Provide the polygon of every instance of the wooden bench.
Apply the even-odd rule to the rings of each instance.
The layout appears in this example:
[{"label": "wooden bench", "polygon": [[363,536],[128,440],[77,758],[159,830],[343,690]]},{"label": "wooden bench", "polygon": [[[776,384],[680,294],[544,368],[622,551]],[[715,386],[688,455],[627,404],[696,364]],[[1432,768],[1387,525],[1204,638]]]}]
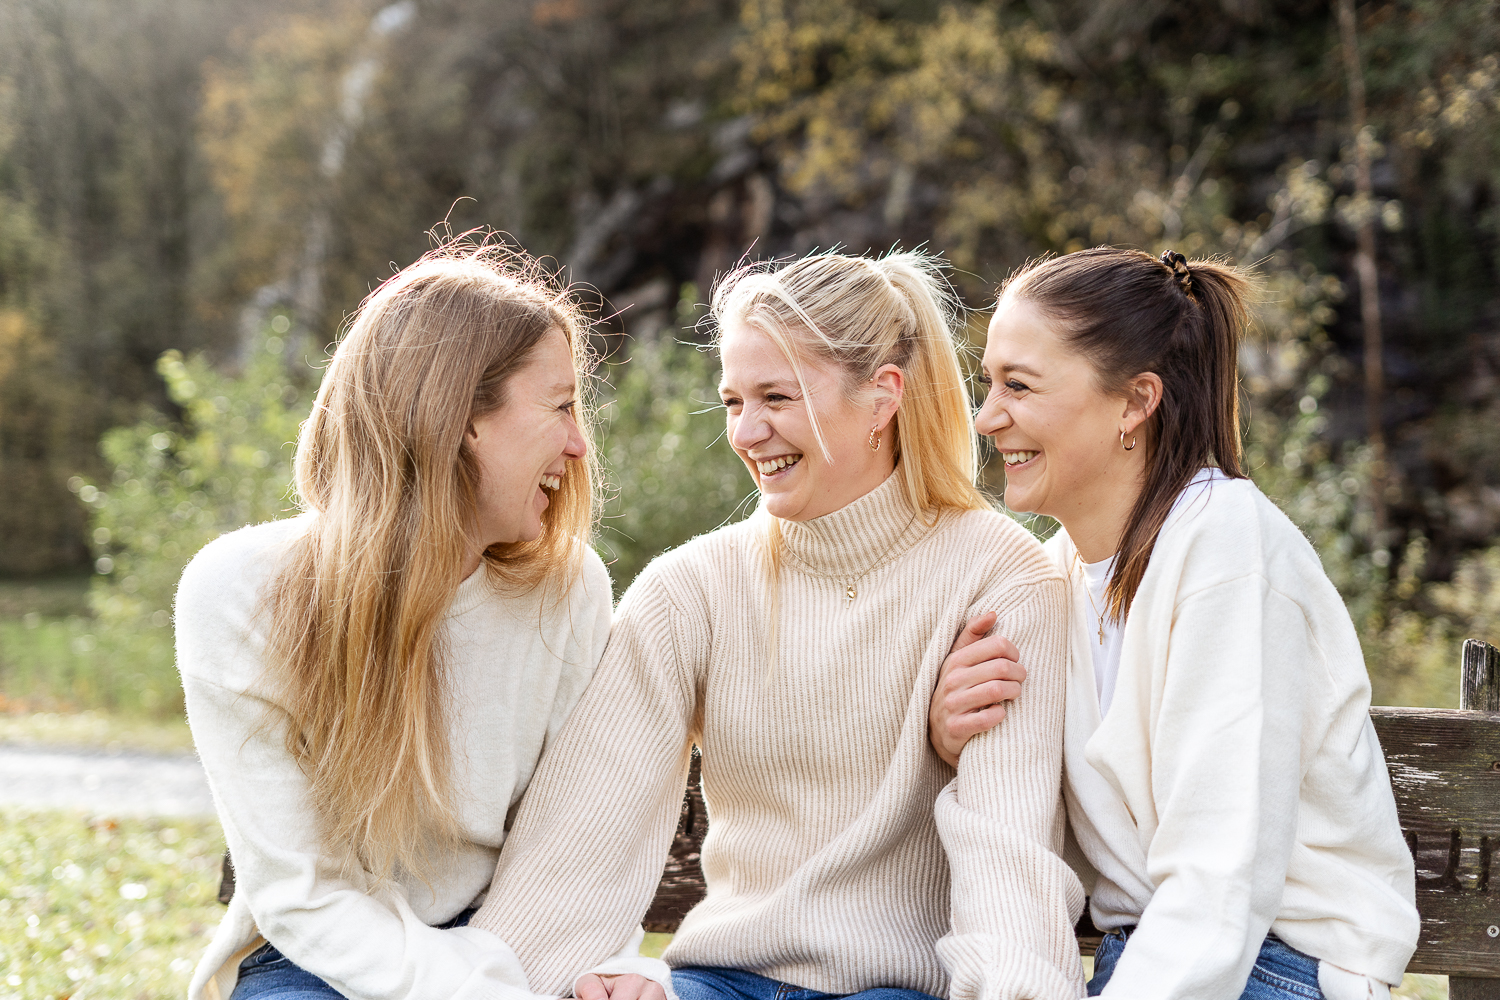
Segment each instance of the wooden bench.
[{"label": "wooden bench", "polygon": [[[1463,646],[1460,710],[1374,707],[1370,713],[1387,761],[1402,826],[1417,868],[1417,905],[1422,917],[1420,941],[1408,972],[1449,975],[1451,1000],[1500,1000],[1500,650],[1476,639]],[[705,895],[698,852],[708,825],[695,755],[676,837],[659,888],[644,921],[648,931],[673,933],[688,910]],[[1078,929],[1080,946],[1090,955],[1100,936],[1086,914]]]}]

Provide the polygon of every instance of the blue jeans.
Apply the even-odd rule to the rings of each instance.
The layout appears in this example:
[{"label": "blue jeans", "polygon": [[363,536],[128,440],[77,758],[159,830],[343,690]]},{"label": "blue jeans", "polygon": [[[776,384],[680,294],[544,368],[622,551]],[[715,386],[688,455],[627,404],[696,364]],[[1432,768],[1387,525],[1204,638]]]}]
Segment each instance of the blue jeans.
[{"label": "blue jeans", "polygon": [[[1289,946],[1273,935],[1267,935],[1239,1000],[1324,1000],[1318,984],[1318,960]],[[1100,994],[1112,976],[1115,966],[1125,949],[1131,927],[1109,932],[1098,947],[1094,957],[1094,974],[1088,985],[1088,995],[1092,997]]]},{"label": "blue jeans", "polygon": [[672,984],[680,1000],[827,1000],[834,997],[847,997],[853,1000],[933,1000],[937,998],[915,990],[891,987],[877,987],[846,995],[829,994],[769,979],[750,972],[728,968],[684,967],[672,970]]},{"label": "blue jeans", "polygon": [[[344,1000],[343,996],[325,981],[293,964],[268,942],[241,962],[237,981],[229,1000],[335,1000]],[[466,925],[478,908],[471,908],[463,911],[447,923],[439,926],[444,929]]]}]

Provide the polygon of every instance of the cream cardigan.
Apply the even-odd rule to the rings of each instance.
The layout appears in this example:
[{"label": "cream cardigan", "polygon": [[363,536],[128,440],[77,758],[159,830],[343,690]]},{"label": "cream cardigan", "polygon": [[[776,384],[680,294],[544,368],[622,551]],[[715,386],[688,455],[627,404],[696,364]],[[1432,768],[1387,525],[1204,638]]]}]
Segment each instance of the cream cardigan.
[{"label": "cream cardigan", "polygon": [[[839,512],[806,523],[785,522],[775,664],[768,655],[767,600],[755,520],[715,531],[653,561],[624,596],[601,667],[559,740],[545,755],[500,859],[492,892],[474,922],[513,946],[535,988],[559,993],[581,972],[622,946],[652,899],[677,819],[693,743],[703,748],[703,786],[711,824],[701,852],[708,897],[686,916],[665,957],[670,965],[729,966],[832,994],[888,985],[944,995],[950,982],[937,952],[950,927],[949,871],[932,811],[953,773],[928,746],[926,711],[938,668],[966,619],[993,608],[1032,668],[1026,695],[1000,728],[974,741],[952,797],[995,822],[980,834],[985,870],[954,881],[953,934],[941,945],[964,995],[986,982],[989,997],[1077,997],[1083,985],[1071,921],[1082,905],[1081,888],[1055,851],[1061,844],[1060,774],[1065,620],[1063,582],[1025,530],[996,512],[945,513],[932,528],[912,514],[898,475]],[[977,910],[996,917],[1005,939],[984,950],[963,933]]]},{"label": "cream cardigan", "polygon": [[[1316,552],[1285,515],[1248,480],[1219,480],[1173,512],[1161,531],[1125,626],[1117,685],[1109,713],[1100,721],[1090,650],[1092,620],[1075,575],[1071,664],[1067,708],[1065,790],[1071,829],[1097,876],[1091,891],[1092,919],[1103,929],[1138,924],[1104,994],[1111,998],[1226,1000],[1239,996],[1266,932],[1331,965],[1387,983],[1397,983],[1418,939],[1413,863],[1399,827],[1386,767],[1368,713],[1370,689],[1359,643],[1343,602],[1323,571]],[[1064,532],[1045,546],[1057,569],[1071,570],[1075,550]]]},{"label": "cream cardigan", "polygon": [[581,574],[560,605],[539,590],[522,597],[501,596],[481,569],[461,584],[444,621],[448,644],[449,726],[463,843],[442,862],[430,887],[407,875],[378,890],[361,877],[346,880],[320,848],[304,775],[283,747],[283,712],[264,675],[265,620],[259,613],[261,589],[286,547],[310,522],[306,516],[241,529],[209,543],[186,568],[176,598],[177,651],[192,732],[210,782],[237,876],[237,891],[191,981],[189,999],[228,1000],[241,958],[268,938],[292,961],[352,997],[374,1000],[448,1000],[452,998],[531,998],[521,967],[502,940],[481,928],[435,929],[478,900],[489,884],[512,811],[525,789],[544,745],[556,737],[602,654],[610,622],[610,583],[603,565],[590,550]]}]

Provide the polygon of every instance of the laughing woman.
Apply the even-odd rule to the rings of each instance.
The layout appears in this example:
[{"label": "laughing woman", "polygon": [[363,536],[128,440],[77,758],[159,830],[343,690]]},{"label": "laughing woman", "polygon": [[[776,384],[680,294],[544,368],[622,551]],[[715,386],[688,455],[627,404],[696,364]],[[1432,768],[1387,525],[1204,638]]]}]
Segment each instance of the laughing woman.
[{"label": "laughing woman", "polygon": [[[971,995],[1072,1000],[1083,988],[1071,921],[1083,904],[1079,883],[1059,858],[1064,582],[1021,527],[990,509],[974,488],[975,445],[942,286],[922,256],[856,257],[824,253],[776,269],[754,268],[730,276],[714,295],[729,440],[761,493],[761,508],[750,520],[707,534],[653,561],[622,599],[607,652],[573,718],[543,760],[501,857],[492,894],[473,921],[512,944],[537,991],[597,996],[603,992],[583,972],[625,945],[653,896],[679,813],[693,745],[703,748],[702,787],[711,823],[701,853],[708,896],[686,916],[665,955],[681,1000],[807,1000],[852,994],[896,1000],[949,995],[948,960]],[[964,619],[994,610],[1032,667],[1024,702],[965,753],[964,768],[984,772],[963,806],[1007,818],[1002,833],[988,841],[995,894],[986,904],[1004,939],[994,950],[950,927],[947,867],[932,810],[952,774],[927,743],[927,705],[939,666]],[[988,961],[983,991],[974,958]]]},{"label": "laughing woman", "polygon": [[[177,648],[189,719],[238,875],[235,896],[190,984],[190,1000],[530,998],[516,956],[490,932],[465,925],[486,891],[514,809],[545,743],[555,738],[597,664],[610,626],[610,582],[586,542],[593,518],[587,423],[578,407],[583,329],[569,298],[534,277],[534,267],[492,246],[453,245],[398,273],[368,297],[336,350],[298,444],[295,478],[305,514],[232,532],[204,548],[184,572],[176,602]],[[660,963],[634,958],[634,941],[625,939],[612,972],[650,971]],[[629,996],[653,988],[632,978],[614,987]]]},{"label": "laughing woman", "polygon": [[[1384,761],[1368,716],[1370,689],[1358,640],[1344,605],[1305,538],[1241,471],[1236,362],[1248,281],[1237,270],[1217,262],[1099,247],[1041,263],[1015,276],[1001,292],[983,359],[989,392],[975,423],[1005,457],[1007,505],[1056,518],[1063,528],[1045,547],[1072,592],[1071,668],[1067,699],[1065,789],[1070,827],[1096,876],[1091,892],[1092,920],[1108,933],[1095,958],[1090,995],[1161,1000],[1223,1000],[1282,997],[1370,1000],[1397,984],[1417,941],[1413,862],[1401,835]],[[933,742],[950,760],[977,727],[963,710],[984,702],[957,694],[933,699]],[[987,863],[982,850],[954,857],[955,872]]]}]

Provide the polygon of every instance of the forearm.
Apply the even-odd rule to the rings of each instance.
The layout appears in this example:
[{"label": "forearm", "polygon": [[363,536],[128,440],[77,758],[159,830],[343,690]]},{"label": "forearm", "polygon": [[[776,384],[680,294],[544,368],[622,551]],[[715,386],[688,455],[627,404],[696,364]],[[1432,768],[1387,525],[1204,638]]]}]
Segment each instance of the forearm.
[{"label": "forearm", "polygon": [[1077,997],[1083,981],[1072,927],[1084,905],[1081,885],[1061,858],[1062,816],[1060,799],[1066,627],[1060,581],[1037,586],[1027,600],[1002,608],[998,628],[1015,642],[1030,670],[1026,685],[1000,726],[971,740],[962,754],[957,778],[939,798],[936,817],[952,871],[952,933],[939,947],[953,978],[953,1000]]},{"label": "forearm", "polygon": [[690,728],[695,706],[694,684],[677,666],[670,602],[660,595],[632,594],[635,600],[624,606],[609,647],[584,696],[556,742],[545,753],[503,849],[489,897],[472,924],[492,931],[516,949],[534,989],[552,993],[569,992],[578,974],[595,969],[618,954],[638,926],[657,885],[679,813],[691,752]]}]

